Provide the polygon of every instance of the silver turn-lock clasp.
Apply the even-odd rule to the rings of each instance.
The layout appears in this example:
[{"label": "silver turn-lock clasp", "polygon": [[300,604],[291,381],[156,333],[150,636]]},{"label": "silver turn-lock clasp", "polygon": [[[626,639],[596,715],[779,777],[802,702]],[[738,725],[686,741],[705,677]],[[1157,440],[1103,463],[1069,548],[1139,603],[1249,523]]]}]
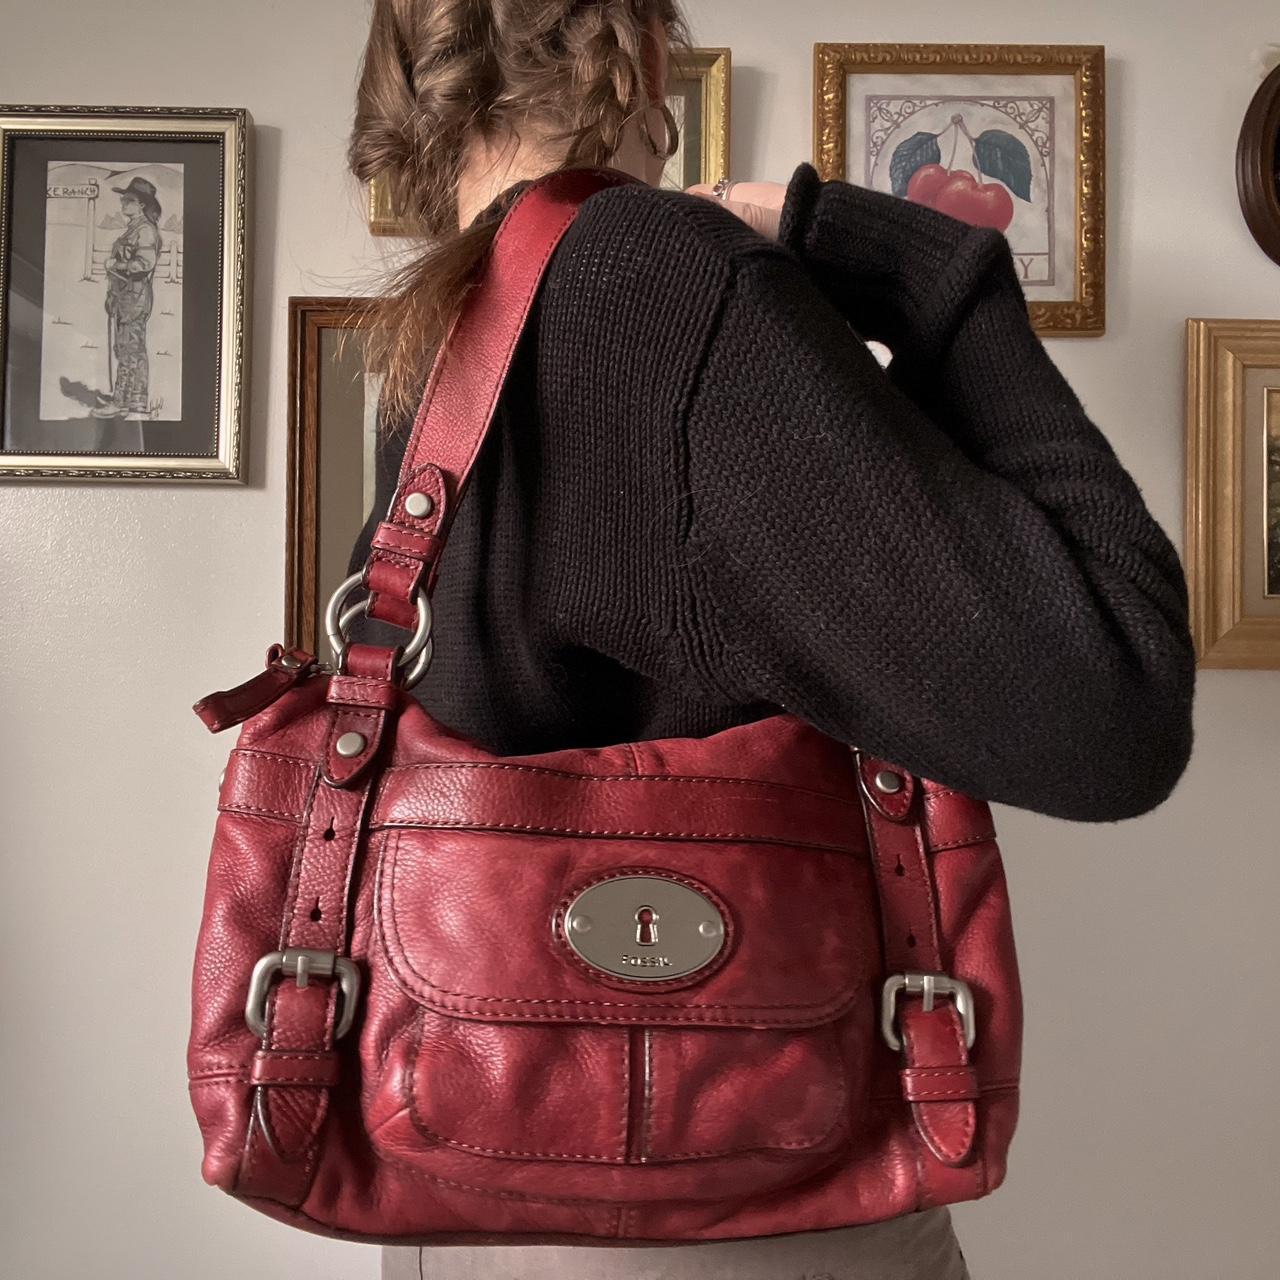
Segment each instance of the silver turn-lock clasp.
[{"label": "silver turn-lock clasp", "polygon": [[669,981],[696,973],[717,958],[726,943],[726,920],[713,900],[689,883],[656,872],[614,875],[591,885],[576,894],[564,912],[563,935],[572,951],[587,965],[603,974],[638,981]]},{"label": "silver turn-lock clasp", "polygon": [[901,1051],[902,1043],[896,1028],[896,1009],[898,993],[905,991],[912,994],[923,994],[923,1009],[930,1012],[934,1006],[934,997],[939,994],[953,996],[963,1027],[966,1047],[972,1049],[976,1036],[976,1021],[972,991],[966,982],[942,973],[907,972],[891,976],[885,981],[882,992],[881,1029],[883,1037],[892,1050]]},{"label": "silver turn-lock clasp", "polygon": [[266,1006],[272,981],[281,974],[294,977],[299,988],[308,987],[311,976],[338,977],[340,989],[339,1015],[333,1038],[339,1039],[349,1030],[354,1020],[361,983],[360,972],[355,962],[334,952],[307,948],[291,948],[263,955],[255,965],[251,975],[244,1016],[246,1024],[257,1037],[266,1035]]}]

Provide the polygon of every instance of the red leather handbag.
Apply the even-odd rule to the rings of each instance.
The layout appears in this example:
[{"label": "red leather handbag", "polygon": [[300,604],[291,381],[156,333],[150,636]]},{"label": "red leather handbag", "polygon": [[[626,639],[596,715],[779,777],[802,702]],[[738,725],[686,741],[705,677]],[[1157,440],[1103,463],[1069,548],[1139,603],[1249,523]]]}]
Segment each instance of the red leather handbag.
[{"label": "red leather handbag", "polygon": [[[256,678],[195,705],[212,730],[244,722],[223,778],[194,971],[188,1074],[210,1182],[270,1215],[323,1234],[387,1243],[691,1241],[768,1235],[865,1223],[987,1194],[1001,1184],[1017,1117],[1022,1008],[1006,884],[988,805],[835,740],[788,713],[712,734],[498,758],[432,718],[408,692],[431,658],[431,596],[438,560],[547,260],[587,194],[630,176],[604,168],[560,170],[527,187],[506,213],[483,272],[433,364],[390,511],[377,531],[365,571],[342,585],[328,609],[334,666],[275,644]],[[397,649],[347,642],[346,632],[360,609],[413,632]]]}]

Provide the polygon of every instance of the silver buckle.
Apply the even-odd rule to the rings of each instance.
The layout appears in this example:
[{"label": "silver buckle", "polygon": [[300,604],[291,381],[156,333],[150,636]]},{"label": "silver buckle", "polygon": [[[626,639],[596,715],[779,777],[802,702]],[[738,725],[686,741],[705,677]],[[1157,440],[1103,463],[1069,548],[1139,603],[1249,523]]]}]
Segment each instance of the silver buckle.
[{"label": "silver buckle", "polygon": [[884,983],[882,994],[881,1029],[883,1037],[891,1049],[899,1052],[903,1047],[896,1030],[896,1007],[898,994],[903,991],[913,994],[923,994],[925,1011],[933,1010],[935,994],[952,995],[963,1024],[966,1047],[972,1049],[976,1036],[976,1022],[972,990],[965,982],[941,973],[921,973],[910,972],[890,976]]},{"label": "silver buckle", "polygon": [[[364,585],[364,569],[344,579],[330,598],[324,616],[324,624],[333,658],[333,667],[340,673],[345,672],[345,659],[348,647],[347,634],[351,624],[361,613],[367,613],[371,596],[344,609],[343,605],[354,590]],[[413,687],[422,677],[430,663],[433,651],[432,612],[428,597],[420,590],[415,594],[416,626],[413,635],[398,657],[398,665],[407,668],[403,684],[406,689]]]},{"label": "silver buckle", "polygon": [[304,948],[292,948],[266,954],[255,964],[250,981],[244,1016],[246,1024],[259,1039],[266,1034],[266,1004],[272,982],[277,975],[284,974],[295,977],[299,989],[308,986],[311,975],[338,978],[340,989],[339,1019],[334,1034],[336,1040],[345,1035],[353,1023],[361,982],[360,970],[351,959],[338,956],[335,952]]}]

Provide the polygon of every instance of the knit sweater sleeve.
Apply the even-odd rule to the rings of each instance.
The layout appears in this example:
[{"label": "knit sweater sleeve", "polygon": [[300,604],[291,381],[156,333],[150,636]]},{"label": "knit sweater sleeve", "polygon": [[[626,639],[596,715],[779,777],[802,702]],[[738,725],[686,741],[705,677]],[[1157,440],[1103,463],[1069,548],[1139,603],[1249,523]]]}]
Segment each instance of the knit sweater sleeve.
[{"label": "knit sweater sleeve", "polygon": [[[824,201],[819,217],[796,207],[801,173],[789,191],[781,244],[740,258],[686,414],[687,539],[679,554],[686,576],[685,636],[691,669],[722,696],[768,701],[905,768],[983,798],[1078,821],[1112,821],[1144,813],[1167,798],[1191,752],[1194,661],[1183,572],[1177,554],[1110,445],[1057,369],[1032,328],[1006,237],[873,192],[808,192]],[[888,374],[850,333],[849,324],[895,350]]]}]

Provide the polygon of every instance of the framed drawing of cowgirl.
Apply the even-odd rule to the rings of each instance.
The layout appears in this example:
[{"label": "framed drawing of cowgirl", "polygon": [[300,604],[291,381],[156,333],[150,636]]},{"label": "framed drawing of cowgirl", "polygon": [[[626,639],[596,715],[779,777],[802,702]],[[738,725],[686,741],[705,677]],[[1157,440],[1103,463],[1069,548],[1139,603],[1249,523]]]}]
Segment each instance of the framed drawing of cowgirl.
[{"label": "framed drawing of cowgirl", "polygon": [[0,478],[241,482],[244,478],[243,422],[246,399],[246,213],[250,119],[245,109],[57,106],[0,106]]}]

